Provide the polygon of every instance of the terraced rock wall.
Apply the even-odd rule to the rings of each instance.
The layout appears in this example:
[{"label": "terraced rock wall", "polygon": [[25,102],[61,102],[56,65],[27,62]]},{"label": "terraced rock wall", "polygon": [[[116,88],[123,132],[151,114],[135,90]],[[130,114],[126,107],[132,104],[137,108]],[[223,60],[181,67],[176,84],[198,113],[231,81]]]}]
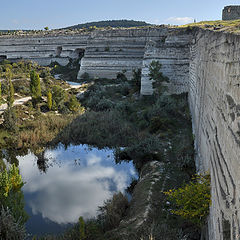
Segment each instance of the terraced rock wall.
[{"label": "terraced rock wall", "polygon": [[209,239],[218,240],[222,240],[239,239],[240,227],[240,161],[240,36],[233,35],[200,30],[193,36],[193,43],[191,47],[190,72],[189,87],[189,99],[193,120],[193,127],[195,138],[196,150],[197,156],[196,161],[199,172],[210,171],[211,175],[212,193],[212,201],[211,212],[209,220]]},{"label": "terraced rock wall", "polygon": [[193,120],[193,128],[195,137],[196,159],[197,168],[201,172],[210,171],[212,180],[212,203],[209,221],[209,240],[234,240],[239,239],[240,229],[240,144],[240,36],[230,34],[199,29],[190,33],[185,29],[161,28],[127,29],[97,31],[84,35],[33,36],[17,37],[0,37],[0,58],[18,59],[23,58],[38,61],[41,65],[46,65],[55,60],[63,64],[67,64],[69,58],[77,58],[78,54],[85,50],[85,54],[81,61],[81,67],[78,75],[79,79],[85,71],[92,77],[112,78],[124,70],[130,80],[133,69],[142,68],[142,81],[141,94],[146,95],[152,94],[152,84],[148,77],[148,65],[153,60],[161,61],[163,73],[170,78],[170,89],[175,93],[189,92],[189,103]]},{"label": "terraced rock wall", "polygon": [[86,71],[91,77],[110,78],[116,78],[118,72],[124,72],[129,80],[132,76],[132,71],[142,67],[142,63],[145,50],[145,46],[148,39],[159,39],[163,35],[164,35],[168,32],[168,28],[154,29],[144,28],[142,29],[123,29],[113,30],[97,31],[90,36],[88,42],[84,57],[81,62],[81,67],[78,76],[79,79]]},{"label": "terraced rock wall", "polygon": [[46,66],[55,61],[62,65],[66,65],[69,61],[69,58],[78,58],[78,54],[84,51],[86,47],[89,34],[84,35],[82,34],[78,34],[74,35],[70,35],[40,36],[39,35],[33,36],[0,36],[0,57],[12,60],[26,59],[34,61],[42,65]]}]

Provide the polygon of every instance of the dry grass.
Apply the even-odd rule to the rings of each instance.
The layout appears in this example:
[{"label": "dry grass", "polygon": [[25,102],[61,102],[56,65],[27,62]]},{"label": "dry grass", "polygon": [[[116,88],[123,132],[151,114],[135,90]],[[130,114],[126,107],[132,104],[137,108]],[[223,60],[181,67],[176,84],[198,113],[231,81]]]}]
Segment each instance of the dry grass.
[{"label": "dry grass", "polygon": [[27,147],[32,149],[41,147],[48,143],[68,124],[73,120],[74,116],[75,115],[70,115],[66,116],[62,115],[47,114],[49,115],[41,116],[34,120],[28,120],[22,128],[19,133],[19,135],[17,141],[18,148],[23,148]]},{"label": "dry grass", "polygon": [[199,27],[204,29],[208,29],[221,31],[234,33],[236,34],[240,34],[240,19],[238,20],[233,20],[225,21],[221,20],[211,21],[203,21],[195,23],[192,23],[184,25],[179,26],[179,28],[194,27]]}]

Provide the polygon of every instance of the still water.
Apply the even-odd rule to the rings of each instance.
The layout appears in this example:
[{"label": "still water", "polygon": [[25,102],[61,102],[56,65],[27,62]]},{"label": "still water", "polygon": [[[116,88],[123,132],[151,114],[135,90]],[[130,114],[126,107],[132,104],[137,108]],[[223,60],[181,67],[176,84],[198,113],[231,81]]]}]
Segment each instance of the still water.
[{"label": "still water", "polygon": [[110,199],[114,192],[124,191],[131,181],[137,175],[132,163],[115,164],[113,150],[100,150],[96,148],[90,148],[86,145],[80,145],[78,146],[69,146],[66,150],[62,145],[54,150],[47,150],[44,154],[45,164],[42,166],[35,155],[31,153],[23,157],[18,157],[20,170],[24,182],[26,182],[23,188],[26,208],[30,218],[27,224],[27,229],[30,234],[37,234],[58,233],[63,231],[68,226],[78,221],[79,216],[83,216],[85,219],[93,217],[97,215],[98,206],[101,206],[105,200]]}]

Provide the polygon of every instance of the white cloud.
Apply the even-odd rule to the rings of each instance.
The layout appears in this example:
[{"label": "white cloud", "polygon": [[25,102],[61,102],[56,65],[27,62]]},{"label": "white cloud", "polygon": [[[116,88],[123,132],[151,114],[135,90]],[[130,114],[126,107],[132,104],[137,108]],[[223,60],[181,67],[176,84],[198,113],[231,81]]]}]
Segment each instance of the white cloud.
[{"label": "white cloud", "polygon": [[[36,163],[36,157],[31,153],[23,157],[19,157],[20,172],[26,184],[23,188],[24,193],[31,197],[25,200],[32,210],[32,214],[41,214],[43,218],[47,218],[54,222],[59,224],[66,223],[72,223],[77,221],[79,216],[86,218],[94,217],[96,215],[98,207],[102,205],[105,200],[110,198],[114,192],[122,191],[127,187],[128,181],[128,173],[121,169],[117,170],[112,166],[104,166],[102,157],[92,152],[85,156],[86,162],[77,167],[70,162],[71,155],[68,156],[68,161],[62,161],[61,166],[50,167],[46,174],[41,174],[38,169]],[[51,157],[48,162],[50,163],[55,160],[55,155],[60,159],[65,156],[61,156],[56,152],[52,151],[46,153],[46,156]],[[130,174],[135,171],[130,168],[129,170]]]},{"label": "white cloud", "polygon": [[195,20],[191,17],[171,17],[167,19],[166,18],[166,22],[170,24],[181,25],[191,23]]}]

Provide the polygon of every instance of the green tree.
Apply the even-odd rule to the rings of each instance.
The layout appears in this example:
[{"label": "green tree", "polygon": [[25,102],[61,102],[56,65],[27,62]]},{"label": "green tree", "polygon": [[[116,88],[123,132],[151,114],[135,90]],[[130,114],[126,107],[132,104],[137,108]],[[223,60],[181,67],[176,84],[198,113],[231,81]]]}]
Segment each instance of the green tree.
[{"label": "green tree", "polygon": [[165,82],[169,82],[168,78],[164,76],[163,75],[161,71],[161,63],[160,65],[159,61],[152,61],[149,66],[149,72],[148,77],[149,75],[150,80],[153,80],[153,87],[156,88],[159,94],[163,93],[163,92],[168,88],[161,83]]},{"label": "green tree", "polygon": [[69,110],[73,112],[77,112],[79,110],[80,106],[80,104],[77,99],[75,95],[72,95],[70,98],[68,106]]},{"label": "green tree", "polygon": [[52,104],[53,106],[52,101],[52,94],[50,90],[47,92],[47,105],[49,110],[53,109],[52,108]]},{"label": "green tree", "polygon": [[50,28],[46,26],[45,28],[44,26],[44,30],[48,31],[49,29]]},{"label": "green tree", "polygon": [[161,70],[160,72],[161,67],[161,63],[160,65],[159,61],[152,61],[149,66],[149,76],[150,80],[161,81],[163,80],[163,76]]},{"label": "green tree", "polygon": [[11,80],[12,78],[12,73],[10,69],[8,67],[6,70],[6,77],[8,84],[8,92],[7,101],[8,107],[12,107],[14,102],[14,88]]},{"label": "green tree", "polygon": [[2,85],[0,80],[0,105],[2,101]]},{"label": "green tree", "polygon": [[30,90],[32,98],[33,105],[36,106],[36,104],[40,102],[41,98],[41,91],[40,78],[38,74],[37,74],[35,70],[33,70],[32,72],[31,70],[30,77]]},{"label": "green tree", "polygon": [[4,129],[5,129],[11,132],[15,132],[14,133],[18,131],[17,120],[17,118],[15,110],[11,107],[7,106],[9,107],[4,111],[3,116],[4,122],[3,120],[3,125]]},{"label": "green tree", "polygon": [[53,110],[57,110],[63,106],[65,101],[66,96],[65,91],[63,88],[57,85],[55,85],[54,87],[53,85],[52,92],[52,97],[53,105],[56,109]]},{"label": "green tree", "polygon": [[85,233],[85,223],[83,217],[79,217],[79,234],[80,232],[79,240],[84,240],[86,236]]},{"label": "green tree", "polygon": [[4,119],[3,126],[6,130],[13,132],[16,132],[18,129],[16,122],[17,122],[17,119],[15,111],[13,108],[14,98],[14,88],[11,80],[12,76],[11,70],[8,68],[7,67],[6,73],[6,77],[8,82],[7,91],[8,94],[7,99],[7,109],[4,111],[3,118]]},{"label": "green tree", "polygon": [[134,88],[136,88],[136,89],[139,93],[141,86],[141,69],[134,69],[132,73],[133,73],[132,83],[133,83]]},{"label": "green tree", "polygon": [[19,175],[19,170],[14,164],[10,166],[9,170],[5,169],[4,170],[0,172],[0,202],[3,208],[5,209],[9,208],[10,209],[12,214],[16,221],[23,225],[23,224],[27,221],[28,217],[24,209],[24,205],[23,194],[21,190],[24,184],[22,180],[20,173]]}]

